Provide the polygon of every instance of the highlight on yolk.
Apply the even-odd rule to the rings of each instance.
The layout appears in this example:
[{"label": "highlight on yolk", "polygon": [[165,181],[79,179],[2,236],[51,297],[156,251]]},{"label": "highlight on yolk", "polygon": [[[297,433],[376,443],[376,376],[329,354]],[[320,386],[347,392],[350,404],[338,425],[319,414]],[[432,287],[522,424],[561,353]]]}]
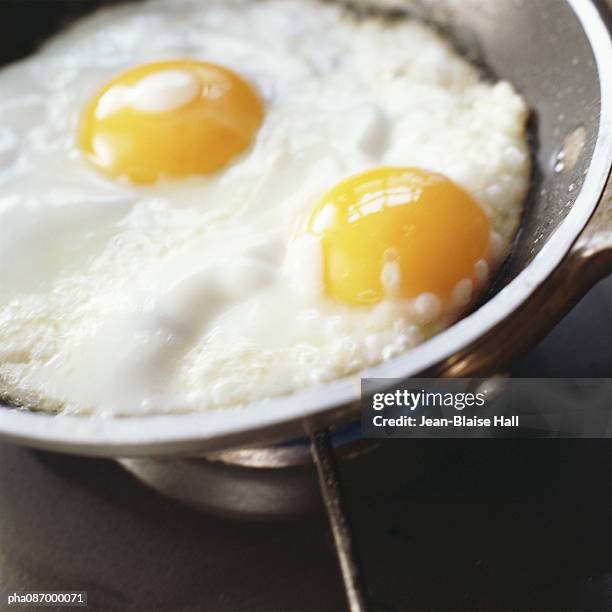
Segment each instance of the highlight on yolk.
[{"label": "highlight on yolk", "polygon": [[250,145],[263,120],[263,106],[253,88],[233,72],[219,65],[194,60],[172,60],[139,66],[110,81],[90,102],[82,116],[78,138],[79,148],[100,168],[115,177],[126,176],[136,183],[152,183],[162,177],[177,178],[213,172],[223,167]]},{"label": "highlight on yolk", "polygon": [[379,167],[349,178],[332,188],[318,203],[307,222],[306,230],[320,237],[323,251],[324,283],[327,295],[341,302],[355,305],[376,303],[385,297],[415,298],[421,294],[433,294],[444,304],[461,301],[461,289],[467,281],[468,302],[472,279],[475,283],[486,264],[490,249],[491,229],[488,217],[472,197],[446,177],[417,168]]}]

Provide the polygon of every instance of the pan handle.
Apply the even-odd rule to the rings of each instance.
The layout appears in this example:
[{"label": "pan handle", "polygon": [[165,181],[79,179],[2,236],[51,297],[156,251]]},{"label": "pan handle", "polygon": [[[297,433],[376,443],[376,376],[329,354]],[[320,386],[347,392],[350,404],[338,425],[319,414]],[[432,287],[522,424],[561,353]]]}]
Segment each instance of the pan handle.
[{"label": "pan handle", "polygon": [[612,174],[608,179],[599,203],[590,220],[562,262],[546,280],[535,291],[529,299],[501,323],[470,345],[433,369],[430,373],[437,376],[458,377],[489,376],[505,370],[511,362],[528,350],[552,329],[561,318],[583,297],[594,284],[612,272]]}]

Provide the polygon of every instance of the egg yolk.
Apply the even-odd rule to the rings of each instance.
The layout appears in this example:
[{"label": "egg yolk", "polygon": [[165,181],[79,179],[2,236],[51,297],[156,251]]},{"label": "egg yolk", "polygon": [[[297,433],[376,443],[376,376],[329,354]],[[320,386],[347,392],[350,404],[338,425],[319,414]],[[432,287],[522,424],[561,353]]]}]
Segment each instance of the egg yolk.
[{"label": "egg yolk", "polygon": [[78,138],[79,147],[98,167],[115,177],[126,176],[136,183],[152,183],[161,177],[179,178],[197,174],[207,174],[222,168],[250,145],[263,120],[263,105],[251,86],[233,72],[221,66],[200,61],[177,60],[153,63],[137,67],[113,79],[91,100],[82,117]]},{"label": "egg yolk", "polygon": [[452,300],[458,284],[465,279],[476,281],[478,262],[489,257],[491,229],[488,217],[472,197],[446,177],[417,168],[382,167],[370,170],[341,182],[328,192],[315,207],[307,223],[306,231],[320,236],[323,252],[325,293],[338,301],[355,305],[376,303],[386,296],[412,298],[424,293],[435,294],[444,306]]}]

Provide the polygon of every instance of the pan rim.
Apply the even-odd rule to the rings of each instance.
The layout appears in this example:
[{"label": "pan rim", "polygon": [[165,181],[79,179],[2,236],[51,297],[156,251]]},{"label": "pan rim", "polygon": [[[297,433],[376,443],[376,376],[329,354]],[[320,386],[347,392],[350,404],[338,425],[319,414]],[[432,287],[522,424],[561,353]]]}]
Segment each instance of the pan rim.
[{"label": "pan rim", "polygon": [[308,428],[308,419],[325,414],[329,420],[339,421],[355,411],[349,407],[359,399],[361,377],[402,378],[413,376],[441,362],[484,335],[525,302],[563,260],[595,210],[609,173],[612,156],[612,74],[606,67],[612,65],[612,43],[609,32],[594,3],[580,0],[567,0],[588,39],[598,71],[600,92],[600,122],[592,158],[581,190],[571,210],[533,261],[496,295],[477,310],[421,345],[389,361],[319,386],[238,407],[198,413],[114,418],[56,415],[5,409],[0,417],[0,438],[33,447],[87,455],[108,456],[141,456],[163,454],[187,454],[290,437]]}]

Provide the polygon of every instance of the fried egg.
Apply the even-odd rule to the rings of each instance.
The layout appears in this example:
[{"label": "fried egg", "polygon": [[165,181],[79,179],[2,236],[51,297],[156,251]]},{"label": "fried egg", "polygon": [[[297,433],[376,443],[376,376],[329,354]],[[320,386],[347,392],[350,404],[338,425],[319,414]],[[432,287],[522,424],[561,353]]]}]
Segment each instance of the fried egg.
[{"label": "fried egg", "polygon": [[105,416],[171,413],[216,409],[285,394],[350,374],[409,350],[457,320],[474,303],[506,255],[519,224],[530,175],[530,158],[525,130],[528,108],[509,82],[489,82],[439,34],[416,20],[357,16],[339,4],[309,0],[152,0],[102,10],[59,34],[32,57],[0,70],[0,392],[22,406],[57,412]]}]

